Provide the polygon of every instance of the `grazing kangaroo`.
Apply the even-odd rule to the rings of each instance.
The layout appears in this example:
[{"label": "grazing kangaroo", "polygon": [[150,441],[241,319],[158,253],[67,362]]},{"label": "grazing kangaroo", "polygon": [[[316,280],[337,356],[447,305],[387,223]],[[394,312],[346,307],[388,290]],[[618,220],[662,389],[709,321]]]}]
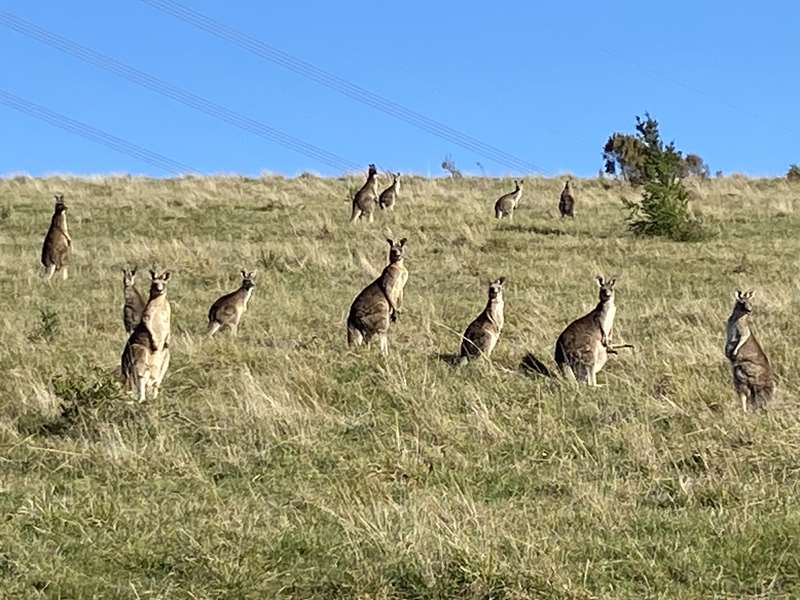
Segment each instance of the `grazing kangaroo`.
[{"label": "grazing kangaroo", "polygon": [[482,355],[489,358],[499,339],[504,323],[504,299],[503,294],[506,277],[501,277],[489,284],[488,291],[488,301],[485,308],[469,325],[463,334],[460,349],[460,364],[466,364],[468,360]]},{"label": "grazing kangaroo", "polygon": [[396,321],[403,298],[404,287],[408,278],[408,272],[404,264],[405,245],[407,240],[404,238],[396,243],[389,238],[389,263],[378,278],[361,291],[351,305],[347,320],[347,332],[348,346],[359,346],[370,341],[373,337],[378,336],[381,354],[388,354],[388,331],[390,322]]},{"label": "grazing kangaroo", "polygon": [[373,222],[374,216],[374,209],[378,199],[377,187],[378,183],[377,178],[377,170],[374,164],[370,164],[368,172],[367,180],[354,196],[352,206],[351,223],[365,217],[369,218],[369,222]]},{"label": "grazing kangaroo", "polygon": [[560,334],[555,347],[555,361],[564,377],[572,376],[578,381],[587,383],[592,386],[597,386],[596,376],[606,363],[609,351],[613,352],[611,345],[611,338],[616,308],[614,301],[614,293],[615,279],[604,280],[603,276],[597,276],[599,288],[599,301],[595,308],[586,315],[574,321]]},{"label": "grazing kangaroo", "polygon": [[161,384],[168,368],[170,360],[171,309],[166,297],[166,285],[170,277],[170,272],[164,272],[158,275],[151,270],[151,283],[149,299],[145,307],[142,319],[128,338],[121,360],[121,374],[125,383],[141,402],[145,401],[147,389],[152,390],[152,397],[157,398]]},{"label": "grazing kangaroo", "polygon": [[513,220],[513,213],[519,203],[523,189],[523,180],[514,180],[515,190],[500,197],[495,204],[495,215],[497,219],[501,219],[505,216],[508,216],[510,220]]},{"label": "grazing kangaroo", "polygon": [[570,216],[568,217],[574,218],[574,214],[575,198],[571,186],[571,180],[567,178],[564,188],[561,193],[558,207],[561,217]]},{"label": "grazing kangaroo", "polygon": [[126,333],[131,334],[141,320],[145,306],[145,302],[141,294],[135,286],[136,267],[130,270],[123,268],[123,294],[124,298],[123,315],[123,321]]},{"label": "grazing kangaroo", "polygon": [[247,308],[255,286],[256,271],[248,272],[241,270],[242,281],[240,287],[236,290],[221,297],[212,304],[208,314],[208,337],[212,336],[222,327],[230,328],[235,337],[238,333],[238,327],[242,317]]},{"label": "grazing kangaroo", "polygon": [[775,386],[771,367],[768,358],[750,328],[750,316],[752,309],[750,301],[754,294],[752,290],[743,293],[736,289],[734,305],[726,327],[725,355],[731,363],[733,385],[736,394],[740,400],[744,411],[762,408],[773,398]]},{"label": "grazing kangaroo", "polygon": [[68,233],[66,217],[67,207],[64,202],[64,194],[55,196],[55,207],[50,226],[44,239],[41,257],[41,262],[45,270],[45,276],[48,282],[56,271],[61,271],[64,281],[68,276],[68,270],[67,266],[70,254],[72,240]]},{"label": "grazing kangaroo", "polygon": [[393,174],[393,183],[381,193],[378,201],[379,207],[383,210],[393,210],[400,192],[400,173]]}]

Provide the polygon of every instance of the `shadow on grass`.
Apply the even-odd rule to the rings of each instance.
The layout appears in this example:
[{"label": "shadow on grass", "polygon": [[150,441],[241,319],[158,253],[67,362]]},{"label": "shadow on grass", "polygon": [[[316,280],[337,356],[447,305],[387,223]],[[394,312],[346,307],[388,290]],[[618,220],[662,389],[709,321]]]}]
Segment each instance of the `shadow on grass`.
[{"label": "shadow on grass", "polygon": [[452,367],[457,367],[461,365],[461,355],[458,353],[433,353],[431,356],[432,359],[438,360],[447,364]]},{"label": "shadow on grass", "polygon": [[568,235],[568,232],[552,227],[532,225],[510,224],[506,224],[499,227],[503,231],[509,231],[523,233],[531,233],[540,235],[559,236]]}]

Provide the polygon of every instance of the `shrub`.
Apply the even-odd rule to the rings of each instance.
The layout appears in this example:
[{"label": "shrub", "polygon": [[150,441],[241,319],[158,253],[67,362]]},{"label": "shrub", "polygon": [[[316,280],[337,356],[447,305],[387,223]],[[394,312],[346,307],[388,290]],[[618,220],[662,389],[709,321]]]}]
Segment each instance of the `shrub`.
[{"label": "shrub", "polygon": [[796,164],[791,164],[788,171],[786,175],[787,180],[794,183],[796,182],[800,182],[800,165]]},{"label": "shrub", "polygon": [[684,165],[683,176],[692,176],[704,179],[710,175],[710,170],[708,166],[700,156],[696,154],[687,154],[684,160]]},{"label": "shrub", "polygon": [[61,328],[59,315],[55,310],[49,307],[44,307],[39,309],[39,323],[28,336],[31,341],[43,340],[51,342],[57,338],[60,333]]},{"label": "shrub", "polygon": [[695,240],[704,236],[699,222],[693,218],[689,209],[689,195],[680,178],[686,163],[681,153],[676,149],[673,142],[665,145],[661,139],[657,121],[647,114],[644,119],[636,118],[637,138],[643,149],[643,159],[641,165],[641,175],[644,186],[640,202],[623,200],[625,206],[628,211],[628,227],[635,235],[667,237],[674,240],[682,241]]}]

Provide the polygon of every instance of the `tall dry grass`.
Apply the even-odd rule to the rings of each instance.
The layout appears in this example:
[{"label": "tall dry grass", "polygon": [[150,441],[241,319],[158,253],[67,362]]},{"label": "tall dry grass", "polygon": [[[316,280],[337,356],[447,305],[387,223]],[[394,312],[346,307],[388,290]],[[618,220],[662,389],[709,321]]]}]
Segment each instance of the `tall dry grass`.
[{"label": "tall dry grass", "polygon": [[[0,336],[0,590],[9,598],[187,598],[338,597],[393,598],[794,597],[800,593],[797,455],[798,323],[799,190],[781,181],[733,177],[690,183],[694,209],[714,237],[696,245],[628,237],[620,199],[636,192],[595,180],[578,180],[576,221],[558,220],[559,179],[530,178],[513,224],[491,220],[493,201],[510,187],[510,180],[479,178],[452,180],[408,177],[396,211],[369,225],[348,226],[349,194],[361,179],[208,177],[156,180],[121,176],[0,179]],[[136,405],[115,385],[112,374],[124,343],[120,268],[134,264],[172,269],[173,363],[159,401]],[[518,362],[529,350],[552,366],[551,347],[562,327],[594,305],[596,273],[619,274],[617,338],[637,345],[637,351],[613,357],[599,378],[607,386],[592,391],[522,374]],[[765,414],[743,415],[733,397],[722,349],[732,289],[756,287],[754,326],[778,373],[780,398]],[[384,266],[387,237],[409,237],[407,306],[390,335],[390,355],[345,349],[344,316],[353,297]],[[507,275],[506,328],[491,362],[456,370],[439,356],[457,351],[461,331],[484,305],[486,280]],[[65,193],[74,248],[71,278],[47,287],[38,277],[38,251],[49,221],[53,192]],[[260,270],[257,288],[238,337],[203,338],[207,308],[220,293],[236,288],[241,268]]]}]

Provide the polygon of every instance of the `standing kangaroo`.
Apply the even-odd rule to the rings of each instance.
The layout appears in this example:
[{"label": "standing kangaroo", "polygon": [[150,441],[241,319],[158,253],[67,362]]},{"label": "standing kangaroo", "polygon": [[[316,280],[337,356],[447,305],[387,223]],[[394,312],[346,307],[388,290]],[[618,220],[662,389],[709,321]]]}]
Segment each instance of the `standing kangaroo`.
[{"label": "standing kangaroo", "polygon": [[142,319],[128,338],[121,360],[121,373],[124,381],[131,391],[136,394],[140,402],[145,401],[147,390],[152,390],[152,398],[157,398],[161,384],[168,368],[170,360],[171,308],[166,296],[166,285],[170,278],[170,272],[164,272],[159,275],[151,270],[152,279],[148,301],[145,307]]},{"label": "standing kangaroo", "polygon": [[570,216],[568,217],[574,218],[574,214],[575,198],[571,186],[571,180],[567,178],[564,188],[561,193],[558,207],[561,217]]},{"label": "standing kangaroo", "polygon": [[256,271],[248,272],[241,270],[242,281],[240,287],[236,290],[221,297],[212,304],[208,314],[208,337],[212,336],[222,327],[230,328],[235,337],[238,333],[238,327],[242,317],[247,308],[255,286]]},{"label": "standing kangaroo", "polygon": [[378,336],[381,354],[388,354],[388,331],[390,323],[396,321],[403,298],[404,287],[408,278],[408,272],[404,264],[405,245],[407,240],[404,238],[396,243],[389,238],[389,263],[378,278],[361,291],[351,305],[347,320],[347,332],[348,346],[359,346],[370,341],[373,337]]},{"label": "standing kangaroo", "polygon": [[66,215],[67,207],[64,202],[63,194],[55,196],[55,207],[50,226],[44,239],[41,256],[41,262],[45,270],[45,276],[48,282],[56,271],[61,271],[63,280],[68,278],[68,264],[71,248],[72,240],[68,233]]},{"label": "standing kangaroo", "polygon": [[499,339],[504,323],[504,300],[503,293],[506,277],[501,277],[489,284],[488,291],[488,301],[485,308],[469,325],[463,334],[460,349],[460,363],[465,364],[468,360],[482,355],[489,358]]},{"label": "standing kangaroo", "polygon": [[614,301],[614,293],[615,279],[605,280],[601,274],[597,279],[599,290],[599,302],[593,310],[584,316],[574,321],[560,334],[555,347],[555,361],[564,377],[573,376],[578,382],[585,382],[592,386],[597,386],[596,375],[607,362],[616,308]]},{"label": "standing kangaroo", "polygon": [[123,269],[123,294],[124,298],[123,315],[123,322],[126,333],[131,334],[141,320],[145,306],[145,301],[135,285],[136,267],[130,270]]},{"label": "standing kangaroo", "polygon": [[752,290],[743,293],[736,289],[734,305],[726,327],[725,355],[731,363],[733,385],[736,394],[740,400],[744,411],[762,408],[773,398],[775,386],[771,367],[768,358],[750,328],[750,314],[752,310],[750,301],[754,294]]},{"label": "standing kangaroo", "polygon": [[378,200],[377,185],[378,187],[377,174],[377,170],[374,164],[370,164],[368,172],[367,180],[354,196],[352,206],[351,223],[355,222],[363,217],[367,217],[372,223],[374,219],[374,209]]},{"label": "standing kangaroo", "polygon": [[400,192],[400,173],[393,174],[393,183],[381,193],[378,201],[379,207],[383,210],[393,210]]},{"label": "standing kangaroo", "polygon": [[514,180],[515,190],[500,197],[495,204],[495,218],[500,219],[507,215],[513,222],[513,214],[519,203],[523,190],[523,180]]}]

